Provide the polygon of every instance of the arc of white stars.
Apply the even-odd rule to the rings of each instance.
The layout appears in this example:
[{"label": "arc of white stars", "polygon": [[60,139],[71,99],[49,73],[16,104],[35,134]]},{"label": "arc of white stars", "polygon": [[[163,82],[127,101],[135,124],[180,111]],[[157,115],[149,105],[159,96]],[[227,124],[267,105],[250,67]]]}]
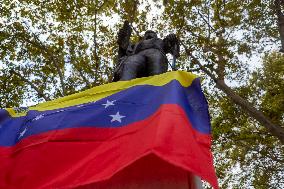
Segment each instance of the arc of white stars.
[{"label": "arc of white stars", "polygon": [[44,115],[42,114],[37,116],[32,120],[36,120],[36,121],[40,119],[44,118]]},{"label": "arc of white stars", "polygon": [[120,115],[119,111],[114,115],[110,115],[108,116],[112,117],[111,123],[112,122],[117,121],[121,123],[121,119],[127,116]]},{"label": "arc of white stars", "polygon": [[107,100],[108,101],[104,104],[101,105],[105,106],[106,109],[107,107],[115,105],[114,103],[116,100],[111,101]]},{"label": "arc of white stars", "polygon": [[18,138],[18,139],[22,137],[23,137],[27,130],[27,128],[26,128],[21,132],[20,133],[20,134]]},{"label": "arc of white stars", "polygon": [[58,113],[63,112],[66,110],[62,109],[60,110],[58,110],[54,113]]},{"label": "arc of white stars", "polygon": [[81,105],[77,105],[77,108],[83,107],[84,105],[82,103]]}]

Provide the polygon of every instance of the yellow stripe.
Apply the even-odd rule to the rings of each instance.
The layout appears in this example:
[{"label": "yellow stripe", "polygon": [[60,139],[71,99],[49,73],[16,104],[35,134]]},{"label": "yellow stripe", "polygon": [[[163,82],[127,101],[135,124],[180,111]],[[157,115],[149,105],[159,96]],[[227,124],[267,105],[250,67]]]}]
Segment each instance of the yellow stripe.
[{"label": "yellow stripe", "polygon": [[[186,87],[190,86],[192,82],[197,76],[191,73],[186,72],[182,71],[176,71],[172,72],[169,72],[162,74],[148,77],[140,78],[128,81],[123,81],[115,82],[95,87],[82,92],[76,93],[75,94],[60,98],[51,101],[45,102],[29,108],[29,110],[36,110],[41,111],[57,109],[96,101],[116,93],[134,86],[143,85],[162,86],[168,83],[173,80],[179,81],[182,86]],[[8,111],[12,117],[17,117],[26,115],[22,113],[17,114],[14,110],[9,108]]]},{"label": "yellow stripe", "polygon": [[8,112],[12,117],[17,117],[21,115],[16,114],[16,112],[12,109],[14,108],[6,108],[6,109]]}]

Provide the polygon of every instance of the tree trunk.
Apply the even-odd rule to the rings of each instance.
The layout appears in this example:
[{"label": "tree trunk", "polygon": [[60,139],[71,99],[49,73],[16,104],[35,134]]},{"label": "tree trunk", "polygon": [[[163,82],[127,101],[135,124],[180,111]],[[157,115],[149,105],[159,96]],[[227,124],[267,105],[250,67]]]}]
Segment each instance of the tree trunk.
[{"label": "tree trunk", "polygon": [[283,52],[284,54],[284,14],[282,12],[281,7],[284,6],[284,1],[282,0],[275,0],[274,2],[276,15],[278,20],[279,34],[280,34],[281,46],[280,52]]},{"label": "tree trunk", "polygon": [[215,83],[217,87],[218,88],[224,92],[233,102],[241,107],[247,114],[255,119],[261,124],[274,136],[278,138],[283,145],[284,145],[284,129],[280,126],[273,124],[261,111],[257,109],[250,103],[246,100],[241,97],[237,94],[222,80],[217,79],[212,73],[203,66],[202,65],[196,57],[192,55],[192,53],[188,50],[184,44],[183,45],[186,51],[187,55],[193,59],[194,63],[198,64],[198,65],[202,71],[206,73]]},{"label": "tree trunk", "polygon": [[284,144],[284,129],[281,127],[274,124],[267,118],[265,116],[262,112],[258,110],[250,103],[246,100],[242,98],[233,91],[230,87],[226,85],[224,81],[220,80],[216,80],[218,81],[215,81],[217,87],[221,90],[234,102],[238,105],[242,107],[242,109],[246,111],[250,116],[254,118],[266,128],[271,134],[279,139],[282,144]]}]

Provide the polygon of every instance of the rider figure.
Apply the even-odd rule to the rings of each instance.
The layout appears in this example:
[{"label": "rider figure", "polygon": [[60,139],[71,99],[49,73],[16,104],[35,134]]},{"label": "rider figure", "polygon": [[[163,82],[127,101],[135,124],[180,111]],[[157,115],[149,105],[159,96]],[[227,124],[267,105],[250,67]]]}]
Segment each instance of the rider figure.
[{"label": "rider figure", "polygon": [[116,68],[114,73],[114,77],[113,81],[124,80],[130,80],[135,78],[144,77],[160,74],[166,72],[168,68],[168,61],[166,55],[168,53],[170,53],[177,57],[179,56],[179,43],[177,37],[173,34],[168,35],[163,40],[159,38],[155,32],[150,30],[146,31],[142,40],[135,44],[133,44],[129,41],[131,33],[131,28],[126,20],[123,27],[123,28],[119,30],[118,37],[118,42],[119,47],[118,58],[119,62]]}]

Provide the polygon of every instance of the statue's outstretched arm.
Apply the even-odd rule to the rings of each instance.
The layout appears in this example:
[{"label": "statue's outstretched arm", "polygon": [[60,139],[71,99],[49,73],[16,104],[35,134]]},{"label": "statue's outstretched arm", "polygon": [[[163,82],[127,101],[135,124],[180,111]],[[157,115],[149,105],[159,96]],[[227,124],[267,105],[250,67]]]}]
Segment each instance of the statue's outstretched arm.
[{"label": "statue's outstretched arm", "polygon": [[118,35],[118,37],[117,42],[119,46],[119,50],[118,54],[119,58],[125,55],[126,53],[127,48],[130,42],[130,38],[132,30],[130,26],[128,21],[125,21],[123,27],[119,30]]},{"label": "statue's outstretched arm", "polygon": [[174,34],[170,34],[168,35],[163,39],[165,46],[164,45],[165,51],[166,53],[170,53],[177,58],[180,56],[180,44],[178,39],[176,35]]}]

